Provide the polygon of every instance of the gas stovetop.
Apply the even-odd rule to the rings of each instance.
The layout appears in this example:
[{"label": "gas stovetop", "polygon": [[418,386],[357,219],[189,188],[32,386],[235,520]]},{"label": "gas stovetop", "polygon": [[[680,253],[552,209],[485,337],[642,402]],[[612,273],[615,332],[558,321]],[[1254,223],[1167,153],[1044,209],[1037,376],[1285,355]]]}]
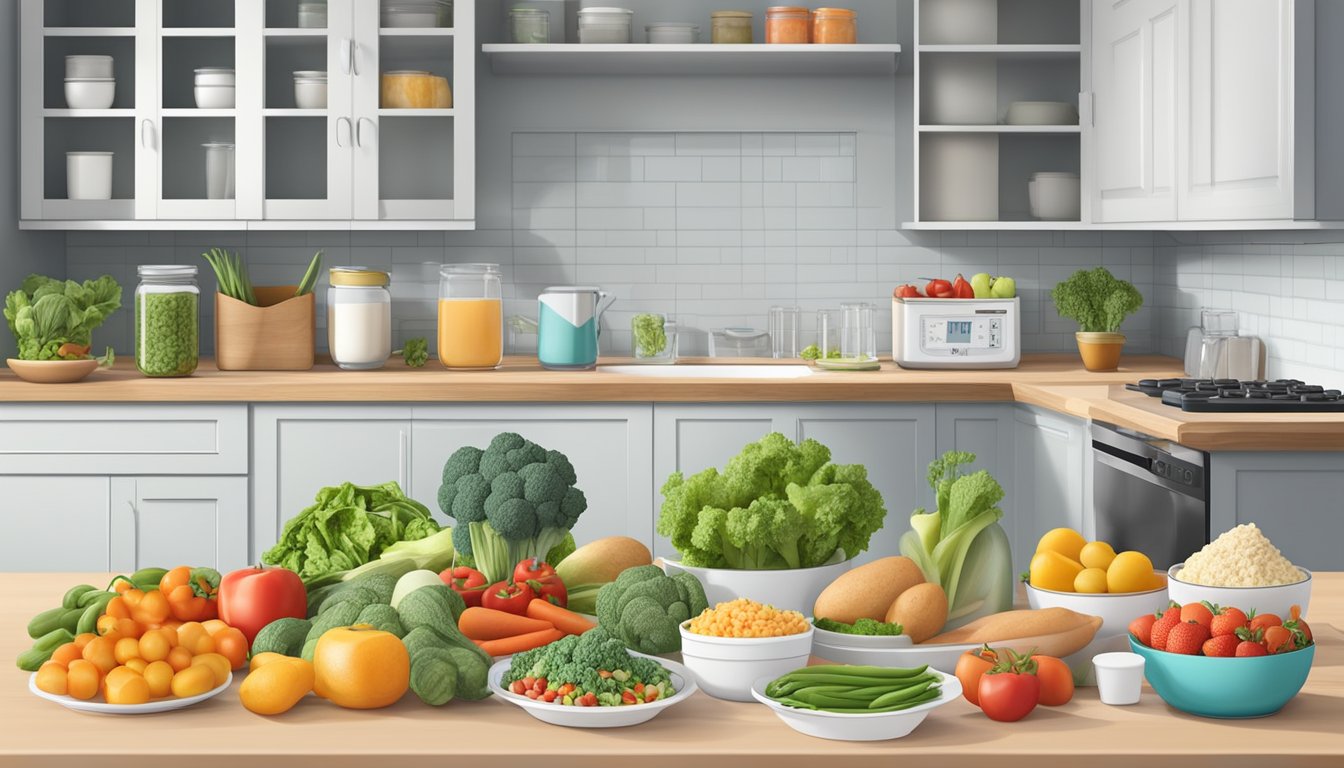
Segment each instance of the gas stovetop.
[{"label": "gas stovetop", "polygon": [[1318,385],[1308,385],[1298,380],[1284,379],[1269,381],[1242,381],[1234,379],[1211,379],[1174,378],[1170,379],[1144,379],[1135,384],[1125,384],[1126,389],[1161,398],[1163,403],[1190,412],[1260,412],[1273,413],[1344,412],[1344,397],[1339,389],[1327,389]]}]

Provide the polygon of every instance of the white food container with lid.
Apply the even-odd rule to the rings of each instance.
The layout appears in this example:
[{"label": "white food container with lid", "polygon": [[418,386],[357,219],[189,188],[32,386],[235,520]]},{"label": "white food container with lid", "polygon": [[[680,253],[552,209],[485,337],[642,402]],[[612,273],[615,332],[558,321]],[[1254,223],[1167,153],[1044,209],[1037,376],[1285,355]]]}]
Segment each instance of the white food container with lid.
[{"label": "white food container with lid", "polygon": [[583,44],[627,44],[631,42],[631,26],[633,18],[633,10],[616,7],[593,7],[581,9],[578,13],[578,22],[579,42]]},{"label": "white food container with lid", "polygon": [[326,0],[308,2],[299,2],[297,8],[297,28],[328,28],[328,9]]},{"label": "white food container with lid", "polygon": [[390,275],[386,272],[370,268],[353,266],[332,268],[329,272],[330,286],[327,293],[329,350],[334,363],[346,370],[369,370],[383,367],[391,353],[392,319],[391,312]]},{"label": "white food container with lid", "polygon": [[452,4],[445,0],[383,0],[380,19],[382,28],[431,28],[451,26]]},{"label": "white food container with lid", "polygon": [[104,200],[111,199],[114,152],[98,151],[73,151],[66,153],[67,163],[67,197],[72,200]]},{"label": "white food container with lid", "polygon": [[65,79],[64,84],[64,89],[67,106],[72,109],[106,109],[111,108],[115,100],[115,80],[109,78],[103,79],[87,79]]},{"label": "white food container with lid", "polygon": [[65,60],[65,76],[66,80],[75,79],[112,79],[114,75],[114,61],[111,55],[94,55],[84,54],[82,55],[66,55]]},{"label": "white food container with lid", "polygon": [[1070,221],[1079,219],[1081,214],[1080,179],[1079,174],[1064,172],[1039,172],[1032,175],[1028,184],[1028,196],[1031,215],[1039,219],[1051,221]]},{"label": "white food container with lid", "polygon": [[699,27],[693,23],[671,22],[657,22],[645,26],[648,44],[693,44],[698,42]]},{"label": "white food container with lid", "polygon": [[236,82],[236,72],[233,68],[207,67],[194,69],[194,84],[198,86],[234,86]]},{"label": "white food container with lid", "polygon": [[294,75],[296,108],[305,109],[325,109],[328,105],[328,80],[326,71],[294,71]]},{"label": "white food container with lid", "polygon": [[984,299],[892,298],[893,362],[906,369],[1001,369],[1018,367],[1021,349],[1020,299],[1016,297],[1009,299]]}]

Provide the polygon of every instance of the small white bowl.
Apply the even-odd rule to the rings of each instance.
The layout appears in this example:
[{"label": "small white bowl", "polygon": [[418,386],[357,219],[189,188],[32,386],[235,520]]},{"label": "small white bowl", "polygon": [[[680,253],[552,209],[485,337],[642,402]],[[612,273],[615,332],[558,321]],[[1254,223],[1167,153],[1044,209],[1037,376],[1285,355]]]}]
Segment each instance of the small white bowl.
[{"label": "small white bowl", "polygon": [[236,75],[235,70],[228,68],[212,68],[198,68],[194,72],[195,78],[193,83],[197,86],[236,86]]},{"label": "small white bowl", "polygon": [[65,60],[65,79],[112,79],[114,75],[114,58],[109,55],[66,55]]},{"label": "small white bowl", "polygon": [[629,726],[647,722],[664,710],[685,700],[694,694],[697,688],[694,678],[685,667],[672,661],[632,651],[632,655],[653,659],[668,670],[675,692],[673,696],[647,704],[613,707],[589,707],[567,706],[535,700],[510,692],[500,683],[511,667],[511,659],[507,658],[494,663],[488,673],[489,687],[500,699],[520,707],[537,719],[550,724],[568,727],[589,728],[609,728]]},{"label": "small white bowl", "polygon": [[326,79],[299,79],[296,74],[294,89],[296,106],[301,109],[325,109],[328,105],[328,83]]},{"label": "small white bowl", "polygon": [[72,109],[108,109],[113,105],[115,98],[115,79],[65,79],[64,89],[67,106]]},{"label": "small white bowl", "polygon": [[921,724],[931,711],[959,698],[962,693],[962,687],[957,677],[931,669],[942,678],[939,698],[905,710],[867,714],[850,714],[798,709],[786,706],[766,696],[763,689],[776,677],[763,677],[753,682],[750,692],[755,699],[768,707],[787,725],[795,731],[818,738],[847,741],[876,741],[902,738],[910,733]]},{"label": "small white bowl", "polygon": [[1286,620],[1292,605],[1300,606],[1302,617],[1307,618],[1312,586],[1312,573],[1303,567],[1296,568],[1305,576],[1302,581],[1287,585],[1256,587],[1219,587],[1200,585],[1180,580],[1179,575],[1185,564],[1177,563],[1168,570],[1168,592],[1170,599],[1182,605],[1194,602],[1206,601],[1221,606],[1235,607],[1247,612],[1253,609],[1259,614],[1272,613]]},{"label": "small white bowl", "polygon": [[194,95],[197,108],[204,109],[231,109],[235,107],[236,91],[234,85],[197,85],[194,89]]},{"label": "small white bowl", "polygon": [[682,659],[688,670],[694,675],[699,686],[715,698],[737,701],[750,701],[752,681],[766,675],[771,679],[806,665],[811,654],[814,629],[810,624],[806,632],[794,635],[766,638],[723,638],[690,633],[687,621],[678,626],[682,640]]},{"label": "small white bowl", "polygon": [[[840,561],[812,568],[776,570],[740,570],[690,567],[673,560],[663,560],[666,571],[682,570],[695,576],[704,587],[709,606],[743,597],[784,610],[795,610],[807,616],[812,614],[816,599],[825,588],[839,576],[851,568],[851,561]],[[844,557],[840,551],[835,557]]]}]

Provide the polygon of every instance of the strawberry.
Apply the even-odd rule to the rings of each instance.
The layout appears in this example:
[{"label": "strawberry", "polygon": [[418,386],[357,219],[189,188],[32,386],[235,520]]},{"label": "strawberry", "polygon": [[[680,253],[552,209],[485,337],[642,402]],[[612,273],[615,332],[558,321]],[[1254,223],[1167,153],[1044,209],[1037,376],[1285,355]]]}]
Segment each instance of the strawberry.
[{"label": "strawberry", "polygon": [[1205,641],[1201,649],[1204,656],[1211,657],[1231,657],[1236,655],[1237,646],[1242,642],[1235,635],[1230,634],[1226,635],[1214,636]]},{"label": "strawberry", "polygon": [[1245,613],[1234,607],[1221,608],[1215,605],[1213,609],[1213,616],[1210,626],[1212,637],[1235,635],[1237,629],[1247,625],[1248,619]]},{"label": "strawberry", "polygon": [[1166,652],[1185,655],[1198,655],[1203,645],[1210,637],[1208,627],[1196,621],[1178,622],[1170,631],[1166,640]]},{"label": "strawberry", "polygon": [[1129,624],[1128,631],[1136,637],[1140,643],[1146,646],[1150,646],[1151,642],[1151,630],[1154,624],[1157,620],[1157,616],[1153,614],[1146,614],[1139,617]]},{"label": "strawberry", "polygon": [[1169,609],[1159,618],[1155,620],[1150,629],[1150,647],[1159,650],[1167,650],[1169,632],[1179,623],[1179,610]]},{"label": "strawberry", "polygon": [[1208,628],[1210,626],[1213,616],[1213,612],[1207,604],[1202,602],[1190,603],[1182,607],[1180,613],[1180,621],[1184,623],[1192,622],[1196,622]]},{"label": "strawberry", "polygon": [[1236,647],[1235,654],[1236,657],[1251,657],[1264,656],[1268,655],[1268,651],[1263,644],[1257,642],[1246,640],[1241,640]]}]

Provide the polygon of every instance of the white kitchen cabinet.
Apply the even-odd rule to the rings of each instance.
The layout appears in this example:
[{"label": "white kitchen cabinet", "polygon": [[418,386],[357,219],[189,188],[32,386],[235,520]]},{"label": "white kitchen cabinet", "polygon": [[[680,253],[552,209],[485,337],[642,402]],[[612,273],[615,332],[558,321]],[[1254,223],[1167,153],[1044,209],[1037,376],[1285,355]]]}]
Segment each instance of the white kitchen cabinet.
[{"label": "white kitchen cabinet", "polygon": [[[276,542],[285,522],[313,503],[316,493],[322,488],[348,482],[367,486],[395,480],[410,494],[411,408],[399,405],[323,405],[289,404],[253,406],[252,416],[252,558],[256,558]],[[433,509],[432,498],[415,497]]]},{"label": "white kitchen cabinet", "polygon": [[62,572],[103,571],[112,569],[111,545],[114,538],[111,508],[110,479],[106,477],[46,475],[0,475],[0,495],[6,500],[0,518],[0,571]]},{"label": "white kitchen cabinet", "polygon": [[1210,536],[1215,538],[1235,526],[1254,522],[1291,562],[1311,570],[1332,571],[1344,569],[1344,559],[1338,543],[1344,539],[1344,517],[1339,514],[1344,493],[1344,453],[1317,453],[1217,452],[1210,455]]},{"label": "white kitchen cabinet", "polygon": [[248,479],[244,477],[115,477],[110,479],[110,565],[112,570],[128,572],[147,566],[170,567],[181,564],[208,566],[224,572],[246,566],[251,560],[248,549]]},{"label": "white kitchen cabinet", "polygon": [[577,477],[577,485],[584,493],[589,506],[572,531],[578,540],[585,541],[609,535],[626,535],[651,545],[653,535],[652,478],[652,407],[647,404],[473,405],[419,405],[413,408],[410,495],[433,509],[442,520],[436,501],[444,464],[455,450],[467,445],[485,448],[499,432],[514,432],[550,450],[560,451],[570,459]]},{"label": "white kitchen cabinet", "polygon": [[[658,490],[673,471],[689,475],[710,467],[721,468],[746,445],[775,430],[794,440],[815,439],[831,448],[833,462],[865,464],[870,480],[882,495],[888,513],[884,527],[875,534],[861,561],[898,553],[899,536],[909,528],[908,517],[915,507],[930,504],[931,495],[924,479],[926,466],[934,455],[933,409],[929,405],[872,403],[868,404],[656,404],[654,408],[654,467],[653,504],[655,518],[663,500]],[[655,536],[655,555],[673,557],[677,554],[666,538]]]},{"label": "white kitchen cabinet", "polygon": [[1090,442],[1086,421],[1029,406],[1016,406],[1015,416],[1013,463],[1014,467],[1013,488],[1017,498],[1013,515],[1005,517],[1004,527],[1009,533],[1014,555],[1014,572],[1026,571],[1041,535],[1052,528],[1067,527],[1082,532],[1085,537],[1093,536],[1090,514],[1089,489],[1085,477],[1090,454]]},{"label": "white kitchen cabinet", "polygon": [[[107,3],[21,0],[21,228],[144,229],[189,226],[194,229],[466,229],[474,226],[475,162],[475,3],[467,0],[455,3],[455,26],[427,29],[381,29],[377,1],[329,0],[326,29],[298,28],[296,0],[111,0]],[[75,52],[112,55],[118,95],[110,109],[68,109],[63,90],[64,56]],[[424,70],[449,78],[454,102],[448,109],[384,109],[381,102],[381,73],[406,69]],[[69,200],[65,153],[73,151],[113,152],[112,195],[108,200]],[[233,108],[196,108],[193,71],[203,66],[235,69],[236,102]],[[207,144],[234,144],[233,194],[223,198],[207,193]],[[299,109],[295,100],[294,72],[319,70],[327,75],[327,108]]]}]

